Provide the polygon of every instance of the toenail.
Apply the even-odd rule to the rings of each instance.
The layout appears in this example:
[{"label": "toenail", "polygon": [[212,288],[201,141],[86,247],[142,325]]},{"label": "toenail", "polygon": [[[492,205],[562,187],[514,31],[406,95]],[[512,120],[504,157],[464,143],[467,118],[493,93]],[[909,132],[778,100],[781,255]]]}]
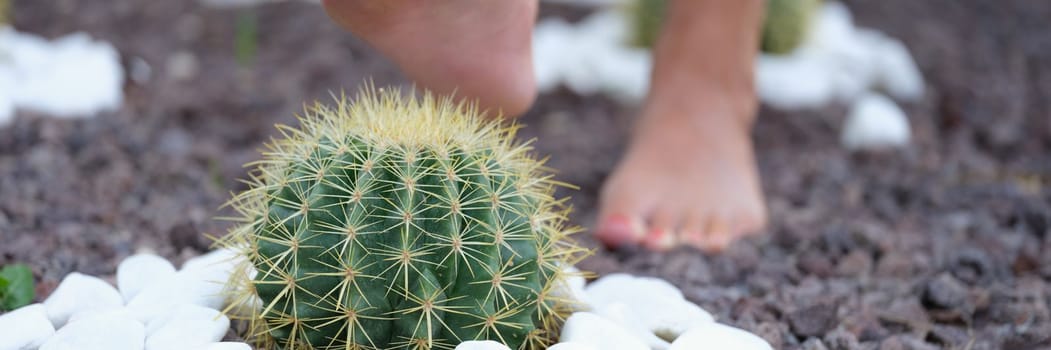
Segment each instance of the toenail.
[{"label": "toenail", "polygon": [[623,215],[612,215],[604,221],[596,232],[596,236],[601,240],[608,245],[616,247],[627,243],[631,243],[636,241],[640,238],[642,230],[640,226],[634,223],[634,221]]}]

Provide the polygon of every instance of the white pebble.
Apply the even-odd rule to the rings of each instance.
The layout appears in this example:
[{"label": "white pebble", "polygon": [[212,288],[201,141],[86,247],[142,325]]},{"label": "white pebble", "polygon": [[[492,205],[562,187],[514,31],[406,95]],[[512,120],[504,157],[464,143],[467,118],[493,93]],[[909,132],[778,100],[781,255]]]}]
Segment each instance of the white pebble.
[{"label": "white pebble", "polygon": [[134,318],[131,312],[126,307],[118,307],[120,308],[94,309],[85,310],[75,313],[69,317],[67,324],[84,321],[85,322],[94,322],[100,319],[108,319],[116,317],[119,318]]},{"label": "white pebble", "polygon": [[511,350],[507,346],[501,343],[494,341],[488,340],[483,341],[468,341],[460,343],[454,350]]},{"label": "white pebble", "polygon": [[194,305],[179,305],[172,313],[147,323],[147,337],[145,349],[150,350],[184,349],[220,341],[229,329],[230,322],[228,318],[218,311],[200,306]]},{"label": "white pebble", "polygon": [[867,94],[861,98],[852,106],[842,131],[841,142],[848,150],[880,150],[905,146],[910,140],[910,127],[905,114],[893,101],[881,95],[875,94]]},{"label": "white pebble", "polygon": [[746,331],[733,327],[713,322],[692,329],[686,332],[673,341],[669,350],[721,350],[725,349],[742,350],[771,350],[772,348],[768,342],[756,335]]},{"label": "white pebble", "polygon": [[252,347],[245,343],[233,342],[221,342],[215,343],[208,344],[193,348],[193,349],[198,350],[252,350]]},{"label": "white pebble", "polygon": [[124,259],[117,268],[117,283],[118,289],[123,297],[125,302],[129,301],[143,289],[147,286],[165,278],[169,278],[176,272],[175,268],[169,261],[156,255],[150,254],[137,254]]},{"label": "white pebble", "polygon": [[36,349],[45,341],[55,333],[55,329],[48,318],[45,307],[41,304],[33,304],[16,309],[0,316],[0,329],[5,335],[0,338],[0,350]]},{"label": "white pebble", "polygon": [[875,84],[884,89],[893,97],[907,101],[916,101],[924,95],[925,84],[920,70],[908,49],[901,41],[874,31],[859,31],[858,38],[862,41],[867,41],[872,50],[874,60]]},{"label": "white pebble", "polygon": [[98,278],[74,272],[66,276],[56,289],[43,303],[46,308],[52,324],[57,328],[65,324],[71,315],[81,311],[117,308],[123,305],[124,301],[120,294],[113,286]]},{"label": "white pebble", "polygon": [[641,350],[649,350],[648,346],[641,340],[635,337],[632,332],[617,324],[593,313],[587,312],[578,312],[571,315],[563,326],[560,339],[562,341],[589,345],[598,349]]},{"label": "white pebble", "polygon": [[236,256],[230,250],[221,250],[189,260],[183,265],[183,269],[169,277],[146,287],[128,303],[128,307],[132,310],[140,321],[147,322],[171,311],[177,306],[184,304],[193,304],[218,310],[222,308],[227,297],[226,286],[231,274],[237,266]]},{"label": "white pebble", "polygon": [[577,342],[561,342],[551,346],[546,349],[549,350],[600,350],[594,346],[590,344]]},{"label": "white pebble", "polygon": [[68,324],[57,331],[54,336],[44,343],[38,350],[143,350],[145,339],[144,326],[140,323],[127,317],[121,317],[114,314],[107,317],[94,318],[90,321],[81,321]]},{"label": "white pebble", "polygon": [[572,306],[575,311],[587,311],[589,308],[585,291],[586,280],[583,276],[581,271],[575,267],[569,264],[562,266],[561,280],[556,282],[552,293],[552,297],[565,300],[574,303]]},{"label": "white pebble", "polygon": [[697,325],[714,322],[714,318],[706,311],[685,299],[681,291],[666,281],[650,277],[637,277],[624,274],[612,274],[595,281],[587,287],[586,291],[593,310],[599,310],[599,313],[608,313],[612,311],[601,311],[613,307],[624,308],[618,312],[621,316],[625,327],[640,327],[656,335],[674,337]]}]

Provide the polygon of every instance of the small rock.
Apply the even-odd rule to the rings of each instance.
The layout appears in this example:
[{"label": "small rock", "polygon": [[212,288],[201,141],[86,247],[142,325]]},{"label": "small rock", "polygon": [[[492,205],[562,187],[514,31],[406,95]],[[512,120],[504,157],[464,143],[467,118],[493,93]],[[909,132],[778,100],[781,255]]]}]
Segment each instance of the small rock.
[{"label": "small rock", "polygon": [[48,317],[46,309],[42,304],[32,304],[4,314],[0,315],[0,328],[6,336],[0,337],[0,349],[36,349],[55,333],[55,329]]},{"label": "small rock", "polygon": [[[696,327],[689,330],[673,341],[669,350],[725,349],[744,350],[768,350],[772,349],[771,345],[761,338],[749,332],[733,327],[714,322],[710,322]],[[609,347],[603,349],[613,349],[616,347]]]},{"label": "small rock", "polygon": [[955,309],[960,307],[967,302],[968,296],[968,288],[951,275],[947,273],[942,273],[927,283],[923,296],[922,301],[925,306],[932,309]]},{"label": "small rock", "polygon": [[552,345],[546,349],[548,350],[600,350],[592,345],[584,343],[574,342],[563,342]]},{"label": "small rock", "polygon": [[624,274],[611,274],[588,285],[586,292],[591,303],[592,310],[601,310],[612,304],[622,303],[626,307],[627,313],[633,316],[636,323],[648,331],[673,338],[678,336],[689,329],[702,324],[714,322],[714,318],[708,312],[685,299],[681,291],[664,280],[648,277],[636,277]]},{"label": "small rock", "polygon": [[166,74],[172,79],[176,81],[182,81],[191,79],[197,76],[199,69],[199,63],[197,57],[193,53],[185,51],[179,51],[170,56],[167,60],[166,65]]},{"label": "small rock", "polygon": [[252,350],[251,346],[245,343],[233,342],[220,342],[203,345],[193,349],[200,350]]},{"label": "small rock", "polygon": [[927,343],[922,340],[910,335],[897,335],[886,338],[882,341],[878,350],[934,350],[938,349],[937,347]]},{"label": "small rock", "polygon": [[488,340],[483,341],[467,341],[459,344],[454,350],[511,350],[507,346],[501,343],[494,341]]},{"label": "small rock", "polygon": [[95,319],[90,322],[81,321],[68,324],[57,331],[53,337],[48,340],[41,346],[39,350],[142,350],[145,339],[145,332],[142,324],[130,318],[112,315]]},{"label": "small rock", "polygon": [[784,343],[784,332],[782,330],[783,324],[772,322],[761,322],[753,329],[753,333],[759,336],[771,344],[778,346]]},{"label": "small rock", "polygon": [[859,347],[859,343],[857,337],[845,329],[841,326],[825,335],[823,339],[825,343],[830,350],[853,350]]},{"label": "small rock", "polygon": [[867,273],[872,270],[873,261],[870,253],[863,250],[855,250],[841,258],[836,265],[836,271],[838,275],[845,277],[857,277]]},{"label": "small rock", "polygon": [[632,332],[613,322],[590,312],[578,312],[571,315],[566,321],[562,329],[560,340],[564,341],[590,345],[598,349],[641,350],[646,350],[650,349],[643,341],[632,336]]},{"label": "small rock", "polygon": [[804,350],[830,350],[826,346],[820,339],[816,338],[809,338],[802,344],[801,349]]},{"label": "small rock", "polygon": [[837,305],[828,303],[819,303],[812,306],[800,309],[790,313],[788,316],[788,322],[793,332],[800,337],[820,337],[836,326],[837,316],[836,317]]},{"label": "small rock", "polygon": [[170,314],[149,322],[146,329],[148,337],[145,345],[147,350],[180,349],[202,345],[220,341],[229,329],[230,322],[228,318],[218,311],[197,305],[180,305]]},{"label": "small rock", "polygon": [[174,307],[184,304],[192,304],[214,309],[221,309],[225,300],[224,288],[226,283],[237,266],[236,257],[229,250],[220,250],[187,261],[182,269],[170,277],[146,287],[128,303],[128,308],[132,310],[140,321],[146,322],[171,311]]},{"label": "small rock", "polygon": [[891,100],[881,95],[869,93],[859,98],[852,106],[842,131],[841,140],[843,146],[849,150],[869,150],[878,151],[890,148],[903,147],[909,142],[911,132],[907,117],[903,111]]},{"label": "small rock", "polygon": [[70,316],[67,323],[79,322],[83,321],[88,322],[94,322],[101,319],[109,319],[114,317],[121,318],[134,318],[129,310],[123,306],[118,308],[98,309],[83,310]]},{"label": "small rock", "polygon": [[47,310],[50,320],[55,327],[62,327],[73,314],[87,310],[117,308],[123,305],[124,301],[120,294],[113,286],[98,278],[74,272],[65,277],[56,289],[43,303]]},{"label": "small rock", "polygon": [[586,280],[579,269],[571,265],[567,265],[562,268],[561,276],[561,281],[556,284],[551,296],[557,298],[577,302],[573,306],[575,311],[588,311],[588,306],[587,295],[585,291]]},{"label": "small rock", "polygon": [[945,348],[960,348],[967,344],[972,338],[962,329],[955,327],[940,325],[935,325],[928,334],[927,340],[943,346]]},{"label": "small rock", "polygon": [[169,261],[156,255],[150,254],[138,254],[124,259],[117,268],[117,286],[125,302],[128,302],[144,288],[153,283],[164,278],[168,278],[176,272],[175,268]]}]

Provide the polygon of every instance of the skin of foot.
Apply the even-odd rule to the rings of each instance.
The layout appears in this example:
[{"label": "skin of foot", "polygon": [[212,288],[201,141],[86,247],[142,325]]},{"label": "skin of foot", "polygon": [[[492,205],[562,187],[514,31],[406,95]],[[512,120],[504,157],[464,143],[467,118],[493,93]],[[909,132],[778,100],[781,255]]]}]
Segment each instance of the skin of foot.
[{"label": "skin of foot", "polygon": [[[605,184],[601,196],[596,237],[612,248],[636,243],[657,251],[684,244],[708,251],[720,251],[739,237],[759,231],[767,221],[749,134],[756,109],[752,68],[758,45],[763,0],[671,0],[662,35],[656,45],[651,89],[628,151]],[[422,87],[443,94],[454,93],[477,100],[482,108],[513,117],[527,110],[536,95],[531,58],[531,34],[538,2],[530,0],[491,1],[487,0],[322,0],[330,17],[396,62],[406,74]]]},{"label": "skin of foot", "polygon": [[655,61],[651,88],[627,152],[604,186],[601,196],[596,236],[610,247],[639,244],[654,250],[662,250],[685,244],[710,252],[721,251],[740,237],[758,232],[766,225],[767,216],[751,144],[750,131],[756,110],[753,65],[757,52],[763,1],[671,0],[664,27],[654,49]]},{"label": "skin of foot", "polygon": [[526,111],[531,105],[537,93],[532,69],[531,38],[537,11],[537,1],[529,0],[493,1],[487,0],[323,0],[323,4],[330,17],[343,27],[352,32],[392,60],[418,85],[441,95],[455,94],[478,102],[479,107],[493,115],[516,116]]}]

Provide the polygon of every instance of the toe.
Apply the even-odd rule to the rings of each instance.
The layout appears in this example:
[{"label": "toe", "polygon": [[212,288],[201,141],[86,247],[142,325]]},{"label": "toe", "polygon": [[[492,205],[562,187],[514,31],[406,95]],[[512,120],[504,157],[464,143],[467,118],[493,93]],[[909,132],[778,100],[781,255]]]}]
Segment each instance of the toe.
[{"label": "toe", "polygon": [[669,249],[676,245],[678,240],[677,226],[677,218],[682,216],[673,215],[667,210],[659,210],[651,215],[645,236],[642,241],[643,246],[651,250],[660,251],[664,251]]},{"label": "toe", "polygon": [[704,251],[715,253],[723,251],[734,239],[733,233],[735,229],[732,225],[732,221],[728,220],[726,215],[715,214],[709,217],[706,223],[706,227],[697,246]]},{"label": "toe", "polygon": [[684,244],[695,247],[699,249],[702,247],[702,243],[705,239],[706,222],[704,213],[698,211],[688,214],[679,229],[677,239],[678,243]]},{"label": "toe", "polygon": [[644,237],[644,227],[640,218],[623,214],[614,214],[603,217],[599,223],[594,235],[604,244],[608,247],[614,248],[637,243]]}]

